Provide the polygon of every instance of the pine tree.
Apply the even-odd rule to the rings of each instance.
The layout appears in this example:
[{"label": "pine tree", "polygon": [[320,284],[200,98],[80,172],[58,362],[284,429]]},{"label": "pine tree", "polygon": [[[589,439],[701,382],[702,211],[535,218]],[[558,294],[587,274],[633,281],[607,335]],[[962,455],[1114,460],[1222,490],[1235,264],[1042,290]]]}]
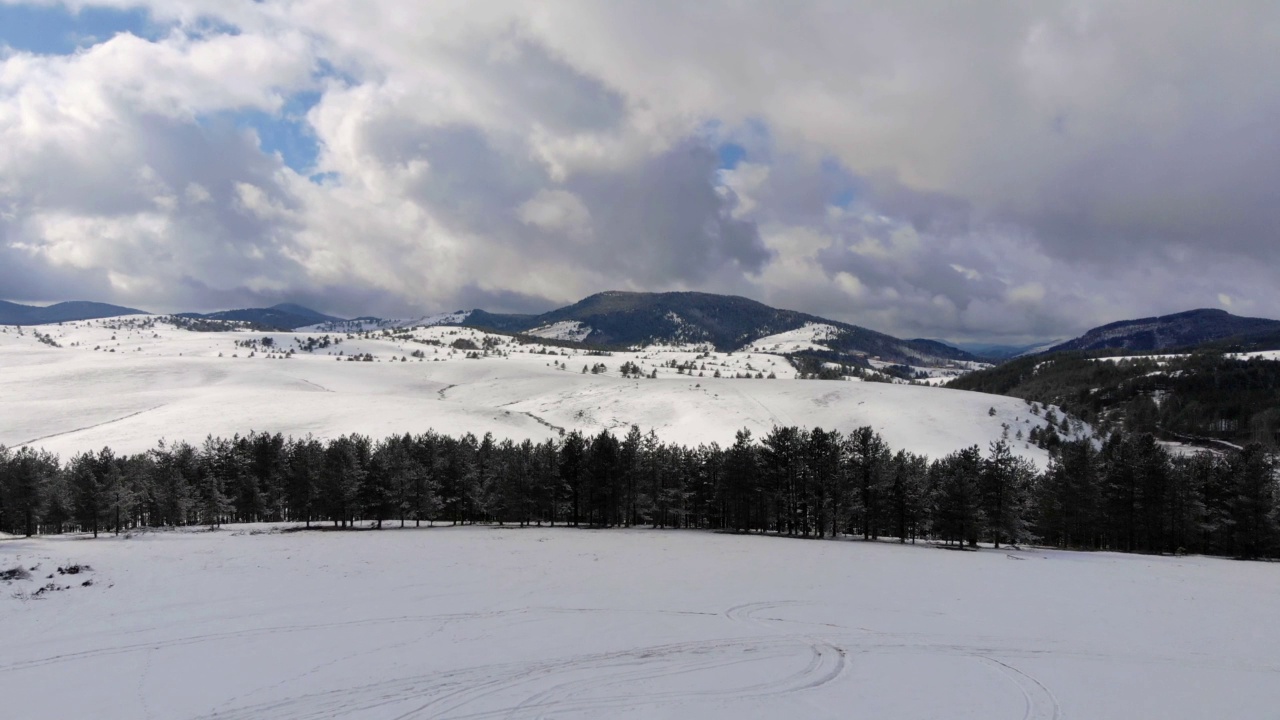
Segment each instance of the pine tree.
[{"label": "pine tree", "polygon": [[197,484],[197,505],[202,522],[212,528],[220,527],[224,517],[233,510],[233,505],[226,493],[228,479],[234,481],[243,468],[238,467],[240,460],[226,440],[216,440],[210,436],[206,440],[201,450]]},{"label": "pine tree", "polygon": [[86,453],[74,457],[70,466],[71,495],[74,519],[82,530],[91,530],[96,539],[110,503],[108,476],[115,470],[115,455],[109,448],[103,448],[97,455]]},{"label": "pine tree", "polygon": [[1013,543],[1021,542],[1026,533],[1025,505],[1034,467],[1012,453],[1003,439],[991,443],[988,457],[983,462],[980,487],[983,514],[987,521],[987,527],[995,547],[999,548],[1002,541]]},{"label": "pine tree", "polygon": [[309,435],[305,438],[291,443],[287,452],[286,485],[288,511],[292,520],[304,520],[308,528],[321,506],[319,499],[319,479],[324,463],[324,449],[320,442]]},{"label": "pine tree", "polygon": [[890,479],[887,496],[887,502],[900,543],[905,543],[909,537],[914,542],[924,521],[929,499],[927,478],[928,472],[928,464],[925,458],[903,451],[899,451],[893,456],[889,471]]},{"label": "pine tree", "polygon": [[324,452],[320,486],[326,503],[328,516],[336,526],[348,527],[361,512],[360,501],[367,474],[367,459],[369,455],[369,440],[359,435],[341,436],[330,443]]},{"label": "pine tree", "polygon": [[1085,439],[1064,444],[1060,452],[1051,457],[1049,466],[1035,492],[1036,524],[1040,537],[1063,548],[1077,547],[1096,548],[1101,544],[1099,458],[1092,441]]},{"label": "pine tree", "polygon": [[625,497],[624,501],[624,525],[631,526],[638,524],[638,487],[640,479],[641,467],[640,459],[643,436],[638,426],[631,425],[619,448],[619,471],[623,479]]},{"label": "pine tree", "polygon": [[745,532],[757,527],[753,517],[759,517],[762,510],[759,506],[761,493],[758,483],[758,453],[749,430],[744,428],[736,432],[734,444],[727,451],[724,470],[725,500],[734,527],[739,530]]},{"label": "pine tree", "polygon": [[794,426],[784,427],[776,426],[763,438],[762,469],[768,479],[777,507],[777,531],[795,535],[800,528],[799,508],[800,502],[799,495],[804,474],[804,447],[808,439],[806,433]]},{"label": "pine tree", "polygon": [[1276,532],[1276,461],[1259,443],[1251,443],[1235,455],[1230,462],[1230,472],[1234,480],[1229,501],[1229,519],[1234,550],[1238,556],[1247,559],[1262,557],[1272,550]]},{"label": "pine tree", "polygon": [[861,514],[861,527],[864,539],[878,538],[885,469],[889,456],[888,448],[881,437],[869,426],[863,426],[854,431],[847,439],[847,457],[856,486],[858,509]]},{"label": "pine tree", "polygon": [[985,519],[982,509],[981,492],[982,457],[979,448],[975,445],[948,455],[931,467],[932,483],[935,488],[935,530],[945,539],[976,546],[978,538],[984,533]]},{"label": "pine tree", "polygon": [[47,452],[39,452],[24,446],[6,460],[0,454],[0,491],[5,497],[3,508],[7,517],[0,517],[0,523],[29,537],[37,532],[45,504],[47,488],[51,478],[58,470],[57,459]]}]

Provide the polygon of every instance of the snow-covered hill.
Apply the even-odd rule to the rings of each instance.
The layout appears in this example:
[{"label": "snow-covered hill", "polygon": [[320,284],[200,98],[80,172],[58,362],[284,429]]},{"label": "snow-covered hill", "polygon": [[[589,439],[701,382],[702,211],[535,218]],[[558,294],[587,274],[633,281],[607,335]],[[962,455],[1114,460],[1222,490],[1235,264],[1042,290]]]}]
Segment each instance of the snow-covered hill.
[{"label": "snow-covered hill", "polygon": [[[938,456],[972,444],[983,446],[1005,434],[1019,453],[1043,464],[1045,452],[1019,440],[1043,422],[1021,400],[945,389],[852,381],[798,380],[787,358],[761,351],[717,352],[712,350],[656,346],[609,354],[536,343],[468,328],[444,326],[386,329],[371,333],[196,332],[180,329],[164,318],[135,316],[47,326],[39,330],[0,327],[0,445],[44,447],[64,455],[108,446],[121,451],[143,451],[161,438],[199,442],[208,434],[228,436],[253,430],[328,437],[357,432],[378,436],[431,429],[450,434],[492,432],[499,437],[542,439],[569,429],[623,431],[632,424],[656,430],[663,439],[687,444],[732,442],[736,430],[746,427],[759,436],[775,425],[805,425],[845,431],[871,424],[895,447]],[[629,363],[644,377],[622,377],[622,366]]]}]

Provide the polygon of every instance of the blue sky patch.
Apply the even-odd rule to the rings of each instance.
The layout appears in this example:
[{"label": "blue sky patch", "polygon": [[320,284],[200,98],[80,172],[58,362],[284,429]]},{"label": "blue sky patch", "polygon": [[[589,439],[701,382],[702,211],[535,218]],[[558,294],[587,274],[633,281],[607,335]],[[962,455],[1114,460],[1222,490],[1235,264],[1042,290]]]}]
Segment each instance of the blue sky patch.
[{"label": "blue sky patch", "polygon": [[858,178],[840,161],[833,157],[826,157],[821,164],[821,171],[828,190],[827,204],[838,207],[846,208],[853,204],[857,198],[857,192],[859,184]]},{"label": "blue sky patch", "polygon": [[720,169],[730,170],[736,167],[746,156],[746,149],[740,145],[732,142],[728,142],[720,145],[717,149]]},{"label": "blue sky patch", "polygon": [[153,39],[164,34],[165,28],[154,23],[147,12],[141,9],[121,10],[85,7],[75,13],[63,7],[52,7],[0,4],[0,45],[16,50],[40,54],[70,54],[79,49],[103,42],[122,32]]},{"label": "blue sky patch", "polygon": [[256,110],[236,113],[233,118],[238,126],[255,130],[259,138],[262,151],[266,153],[279,153],[286,165],[300,174],[307,175],[314,166],[318,155],[319,148],[315,137],[305,118],[306,113],[319,102],[321,95],[317,92],[302,92],[290,97],[278,115]]}]

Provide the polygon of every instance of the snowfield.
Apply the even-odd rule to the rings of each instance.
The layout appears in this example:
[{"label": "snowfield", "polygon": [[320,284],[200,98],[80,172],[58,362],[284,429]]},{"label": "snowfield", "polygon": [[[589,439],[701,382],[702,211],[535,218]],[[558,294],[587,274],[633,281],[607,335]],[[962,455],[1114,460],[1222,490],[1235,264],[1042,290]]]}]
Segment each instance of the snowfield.
[{"label": "snowfield", "polygon": [[592,333],[593,329],[583,323],[576,321],[561,321],[529,330],[528,335],[547,339],[562,340],[581,342]]},{"label": "snowfield", "polygon": [[[735,536],[706,532],[482,527],[266,534],[267,528],[229,526],[217,532],[151,532],[129,538],[0,540],[0,569],[35,568],[32,579],[0,582],[0,691],[7,717],[180,718],[596,718],[601,717],[945,719],[989,720],[1274,718],[1280,703],[1280,617],[1274,612],[1280,577],[1275,565],[1193,557],[1176,558],[1031,550],[954,552],[920,546]],[[72,576],[55,571],[74,562],[92,569]],[[30,595],[47,582],[68,589]]]},{"label": "snowfield", "polygon": [[[599,357],[580,349],[517,343],[512,338],[459,327],[389,329],[368,335],[336,333],[191,332],[148,316],[0,330],[0,445],[43,447],[64,456],[109,446],[118,452],[142,452],[164,439],[198,444],[209,434],[226,437],[252,430],[331,438],[358,431],[376,438],[431,429],[451,435],[492,432],[499,438],[542,440],[568,430],[625,432],[632,423],[666,441],[731,444],[737,430],[746,427],[759,437],[776,425],[816,426],[848,432],[866,424],[876,428],[891,446],[937,457],[976,443],[983,448],[1006,433],[1015,452],[1044,465],[1045,452],[1020,440],[1044,420],[1018,399],[944,389],[849,381],[795,380],[796,372],[785,357],[759,351],[726,353],[679,347],[649,347]],[[646,378],[623,378],[621,368],[633,362]]]},{"label": "snowfield", "polygon": [[742,348],[742,352],[764,352],[783,353],[807,350],[831,350],[827,343],[840,333],[839,328],[828,324],[810,322],[797,329],[761,338]]},{"label": "snowfield", "polygon": [[[1172,360],[1181,360],[1190,356],[1183,354],[1151,354],[1149,355],[1137,355],[1096,358],[1095,360],[1113,363],[1132,360],[1145,360],[1154,361],[1162,365]],[[1259,351],[1236,353],[1225,353],[1225,357],[1241,360],[1253,360],[1280,361],[1280,350],[1268,350],[1266,351]]]}]

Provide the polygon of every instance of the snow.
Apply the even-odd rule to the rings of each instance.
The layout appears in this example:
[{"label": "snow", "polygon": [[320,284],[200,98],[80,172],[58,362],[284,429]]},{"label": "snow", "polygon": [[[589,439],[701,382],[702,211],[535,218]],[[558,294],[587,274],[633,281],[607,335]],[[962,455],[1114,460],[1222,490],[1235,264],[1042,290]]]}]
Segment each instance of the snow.
[{"label": "snow", "polygon": [[[1190,356],[1184,354],[1153,354],[1147,355],[1119,356],[1096,358],[1097,361],[1116,362],[1131,360],[1143,360],[1154,361],[1159,365],[1163,365],[1172,360],[1181,360]],[[1270,350],[1239,353],[1226,353],[1225,357],[1242,360],[1250,360],[1255,359],[1271,361],[1280,361],[1280,350]]]},{"label": "snow", "polygon": [[472,311],[455,311],[410,319],[360,319],[321,323],[300,328],[294,331],[301,333],[331,333],[335,332],[348,333],[358,333],[388,329],[437,326],[442,325],[455,325],[465,322]]},{"label": "snow", "polygon": [[[940,386],[956,378],[977,370],[994,367],[990,364],[973,361],[954,361],[945,366],[919,365],[906,365],[913,374],[922,374],[926,377],[919,378],[909,381],[887,375],[884,377],[891,378],[893,382],[902,383],[914,382],[934,386]],[[902,364],[883,361],[876,358],[869,358],[868,361],[872,368],[879,370],[884,368]]]},{"label": "snow", "polygon": [[578,342],[585,340],[592,332],[592,328],[578,321],[562,321],[542,326],[529,331],[525,334],[532,336],[546,339],[563,340]]},{"label": "snow", "polygon": [[[891,446],[937,457],[973,444],[985,448],[1003,433],[1045,424],[1019,399],[945,389],[842,381],[799,380],[786,358],[763,352],[732,353],[657,347],[598,356],[582,350],[545,346],[463,327],[421,327],[355,334],[233,332],[213,333],[183,331],[157,318],[138,317],[45,326],[62,348],[53,348],[12,327],[0,329],[0,445],[43,447],[64,457],[108,446],[120,452],[144,452],[161,439],[199,443],[209,434],[227,437],[252,430],[325,438],[356,432],[376,437],[433,430],[454,435],[492,432],[499,438],[542,440],[568,430],[624,432],[632,423],[670,442],[732,444],[736,430],[748,427],[758,438],[776,425],[816,426],[848,432],[865,424],[877,429]],[[1044,466],[1047,453],[1025,442],[1012,442],[1014,451]],[[334,345],[286,356],[285,351],[327,337]],[[657,379],[620,377],[625,362],[634,362],[646,377],[656,371]],[[272,337],[274,350],[236,344]],[[603,374],[581,372],[599,362],[608,366]],[[374,362],[348,362],[346,358],[369,353]],[[454,348],[459,341],[489,352]],[[671,364],[695,369],[683,374]]]},{"label": "snow", "polygon": [[831,350],[827,344],[839,334],[840,328],[827,324],[809,322],[800,328],[760,338],[740,349],[745,352],[753,351],[757,352],[790,353],[808,350]]},{"label": "snow", "polygon": [[[704,532],[481,527],[269,534],[269,527],[228,527],[218,532],[156,532],[127,538],[6,540],[0,543],[0,567],[37,567],[33,580],[0,584],[0,691],[7,717],[180,718],[444,718],[751,717],[1131,720],[1272,717],[1280,702],[1280,621],[1274,611],[1280,578],[1272,565],[1192,557],[1152,557],[1031,550],[961,552],[879,543],[791,540]],[[90,565],[91,572],[63,577],[54,569],[72,562]],[[69,589],[20,600],[48,581]]]}]

